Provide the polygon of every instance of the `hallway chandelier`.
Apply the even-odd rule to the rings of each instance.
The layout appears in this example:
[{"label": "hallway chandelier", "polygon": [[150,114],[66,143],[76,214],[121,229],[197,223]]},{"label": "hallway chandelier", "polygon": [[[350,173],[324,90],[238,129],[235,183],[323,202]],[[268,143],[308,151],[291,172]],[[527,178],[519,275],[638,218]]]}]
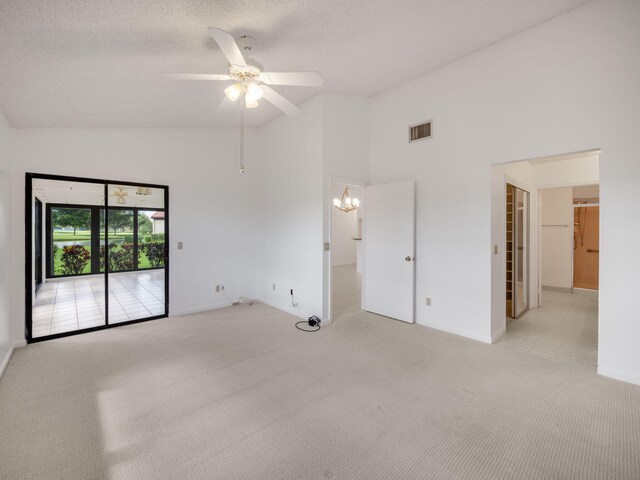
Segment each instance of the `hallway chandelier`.
[{"label": "hallway chandelier", "polygon": [[347,185],[345,188],[341,198],[335,198],[333,201],[334,206],[338,209],[346,213],[350,212],[358,208],[360,203],[357,198],[352,198]]}]

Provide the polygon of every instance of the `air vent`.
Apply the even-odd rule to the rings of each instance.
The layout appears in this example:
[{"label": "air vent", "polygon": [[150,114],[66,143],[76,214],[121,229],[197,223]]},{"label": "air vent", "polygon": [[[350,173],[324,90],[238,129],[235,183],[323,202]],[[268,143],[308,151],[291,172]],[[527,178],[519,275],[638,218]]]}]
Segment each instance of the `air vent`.
[{"label": "air vent", "polygon": [[409,131],[409,143],[414,142],[419,140],[431,138],[432,136],[432,121],[428,121],[417,125],[410,126]]}]

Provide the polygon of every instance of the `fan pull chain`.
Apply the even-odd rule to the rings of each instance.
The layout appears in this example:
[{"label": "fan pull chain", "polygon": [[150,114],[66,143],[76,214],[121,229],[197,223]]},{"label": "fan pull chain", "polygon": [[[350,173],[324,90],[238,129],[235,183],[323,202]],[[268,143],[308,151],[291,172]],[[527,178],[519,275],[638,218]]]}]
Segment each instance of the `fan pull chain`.
[{"label": "fan pull chain", "polygon": [[240,150],[240,175],[243,175],[245,171],[244,158],[244,151],[245,121],[245,108],[241,104],[241,126],[240,131],[241,129],[240,136],[241,141]]}]

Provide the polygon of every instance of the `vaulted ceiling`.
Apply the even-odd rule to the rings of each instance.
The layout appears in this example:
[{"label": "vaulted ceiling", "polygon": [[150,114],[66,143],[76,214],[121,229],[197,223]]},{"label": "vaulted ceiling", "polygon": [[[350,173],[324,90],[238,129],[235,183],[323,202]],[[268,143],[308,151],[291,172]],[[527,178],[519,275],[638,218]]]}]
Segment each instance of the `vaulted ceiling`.
[{"label": "vaulted ceiling", "polygon": [[[163,72],[226,73],[227,61],[206,31],[209,26],[219,27],[237,36],[248,33],[258,40],[252,55],[270,71],[316,70],[326,79],[323,88],[273,87],[296,104],[323,92],[371,96],[444,65],[582,4],[584,0],[252,0],[129,0],[125,1],[83,0],[1,0],[0,5],[0,109],[15,128],[168,127],[230,127],[239,125],[240,109],[223,104],[223,82],[171,81],[158,76]],[[247,111],[247,124],[256,127],[280,113],[264,101],[259,108]]]}]

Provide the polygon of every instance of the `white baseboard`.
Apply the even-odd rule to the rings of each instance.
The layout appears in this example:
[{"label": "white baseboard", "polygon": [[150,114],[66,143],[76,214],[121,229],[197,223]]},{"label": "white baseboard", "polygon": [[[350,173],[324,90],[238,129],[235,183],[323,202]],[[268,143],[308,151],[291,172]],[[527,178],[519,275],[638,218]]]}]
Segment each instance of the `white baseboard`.
[{"label": "white baseboard", "polygon": [[496,343],[506,332],[506,323],[504,327],[503,327],[499,330],[493,336],[492,334],[492,339],[491,343]]},{"label": "white baseboard", "polygon": [[415,322],[420,325],[421,325],[438,330],[457,335],[485,343],[494,343],[492,337],[479,335],[468,331],[430,322]]},{"label": "white baseboard", "polygon": [[640,376],[635,375],[624,372],[606,367],[599,366],[597,369],[597,373],[600,375],[633,384],[640,385]]},{"label": "white baseboard", "polygon": [[231,306],[233,303],[226,301],[221,303],[202,306],[191,309],[172,311],[169,312],[169,317],[175,317],[179,316],[195,314],[217,309]]},{"label": "white baseboard", "polygon": [[302,313],[293,311],[293,309],[290,304],[278,304],[263,298],[256,298],[255,300],[261,303],[265,304],[282,311],[305,320],[312,315],[306,315]]},{"label": "white baseboard", "polygon": [[580,295],[594,296],[597,297],[599,296],[599,291],[597,290],[586,289],[578,288],[573,288],[572,291],[573,294]]},{"label": "white baseboard", "polygon": [[0,365],[0,378],[1,378],[5,370],[8,365],[13,353],[16,348],[20,348],[26,346],[26,341],[22,341],[14,342],[10,347],[5,357]]},{"label": "white baseboard", "polygon": [[565,293],[572,293],[572,289],[571,288],[552,286],[542,285],[542,290],[558,292]]}]

